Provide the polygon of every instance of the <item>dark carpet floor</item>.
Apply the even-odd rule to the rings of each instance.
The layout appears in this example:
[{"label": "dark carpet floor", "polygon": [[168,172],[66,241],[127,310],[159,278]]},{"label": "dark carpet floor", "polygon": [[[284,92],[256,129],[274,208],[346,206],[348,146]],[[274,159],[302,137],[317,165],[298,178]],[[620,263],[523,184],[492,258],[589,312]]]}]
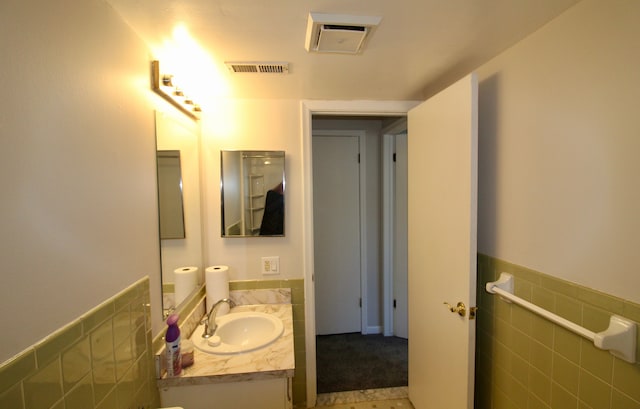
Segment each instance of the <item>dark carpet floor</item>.
[{"label": "dark carpet floor", "polygon": [[408,386],[408,344],[406,339],[395,337],[386,337],[382,335],[364,335],[357,333],[316,336],[317,393],[325,393],[404,386]]}]

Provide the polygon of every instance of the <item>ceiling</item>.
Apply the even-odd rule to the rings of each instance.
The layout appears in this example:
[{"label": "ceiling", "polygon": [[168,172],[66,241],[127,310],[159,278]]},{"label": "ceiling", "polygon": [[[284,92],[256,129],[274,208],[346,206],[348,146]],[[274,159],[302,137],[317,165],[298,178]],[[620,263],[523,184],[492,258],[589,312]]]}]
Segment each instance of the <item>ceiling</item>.
[{"label": "ceiling", "polygon": [[[154,50],[166,43],[176,25],[182,24],[207,57],[206,69],[225,84],[225,96],[241,98],[353,100],[423,100],[471,71],[547,23],[579,0],[262,0],[107,0],[115,9]],[[367,44],[363,53],[355,55],[308,53],[304,47],[308,13],[314,12],[383,17]],[[225,68],[224,61],[250,61],[289,62],[289,74],[263,74],[231,73]]]}]

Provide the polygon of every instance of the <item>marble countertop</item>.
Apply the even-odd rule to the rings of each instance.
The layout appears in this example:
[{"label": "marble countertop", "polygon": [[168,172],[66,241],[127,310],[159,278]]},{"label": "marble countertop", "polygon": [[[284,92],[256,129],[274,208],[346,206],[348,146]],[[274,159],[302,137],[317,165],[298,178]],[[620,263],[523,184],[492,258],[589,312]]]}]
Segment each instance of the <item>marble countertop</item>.
[{"label": "marble countertop", "polygon": [[187,385],[198,385],[215,383],[249,381],[254,380],[277,378],[293,377],[295,368],[292,313],[292,304],[261,304],[259,305],[241,305],[233,308],[229,313],[248,311],[256,311],[275,315],[283,321],[284,327],[284,332],[277,340],[263,348],[244,353],[228,355],[218,355],[203,352],[197,349],[194,350],[194,365],[184,368],[180,376],[170,378],[164,377],[156,381],[159,388],[174,386]]}]

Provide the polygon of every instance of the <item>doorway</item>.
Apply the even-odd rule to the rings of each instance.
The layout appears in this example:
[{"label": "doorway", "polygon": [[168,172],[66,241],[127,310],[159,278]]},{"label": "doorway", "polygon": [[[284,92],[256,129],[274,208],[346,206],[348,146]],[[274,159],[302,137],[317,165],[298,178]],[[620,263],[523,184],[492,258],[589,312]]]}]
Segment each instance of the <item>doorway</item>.
[{"label": "doorway", "polygon": [[305,343],[306,385],[307,407],[314,407],[317,401],[316,364],[315,304],[314,277],[313,212],[312,150],[312,116],[317,115],[362,115],[406,116],[409,110],[418,105],[419,101],[322,101],[306,100],[301,102],[303,174],[303,226],[305,239],[303,249],[304,256],[305,298]]},{"label": "doorway", "polygon": [[[406,287],[404,299],[395,289],[397,262],[402,257],[394,257],[394,253],[406,254],[406,249],[396,248],[395,231],[395,134],[406,131],[406,118],[394,116],[321,116],[313,116],[312,135],[314,226],[314,273],[315,295],[317,388],[320,393],[403,386],[407,386],[407,333],[396,336],[396,305],[406,305]],[[406,145],[400,154],[406,158]],[[390,137],[392,143],[389,150],[386,144]],[[406,284],[406,269],[403,278]],[[406,243],[406,236],[400,243]]]}]

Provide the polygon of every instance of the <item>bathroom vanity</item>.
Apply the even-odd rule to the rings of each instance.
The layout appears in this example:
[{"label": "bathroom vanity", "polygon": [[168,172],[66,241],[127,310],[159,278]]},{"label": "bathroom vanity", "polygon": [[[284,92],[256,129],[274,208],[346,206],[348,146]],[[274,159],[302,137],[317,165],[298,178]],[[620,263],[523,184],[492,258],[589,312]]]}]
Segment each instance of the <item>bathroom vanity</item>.
[{"label": "bathroom vanity", "polygon": [[233,354],[213,354],[194,349],[194,364],[190,367],[185,368],[180,376],[171,378],[164,377],[158,381],[162,404],[166,406],[180,406],[191,409],[227,408],[242,409],[284,409],[292,407],[292,380],[295,368],[294,355],[292,311],[291,304],[261,304],[257,305],[241,305],[233,308],[229,314],[248,311],[255,311],[273,315],[281,319],[284,327],[282,335],[270,344],[256,350]]}]

